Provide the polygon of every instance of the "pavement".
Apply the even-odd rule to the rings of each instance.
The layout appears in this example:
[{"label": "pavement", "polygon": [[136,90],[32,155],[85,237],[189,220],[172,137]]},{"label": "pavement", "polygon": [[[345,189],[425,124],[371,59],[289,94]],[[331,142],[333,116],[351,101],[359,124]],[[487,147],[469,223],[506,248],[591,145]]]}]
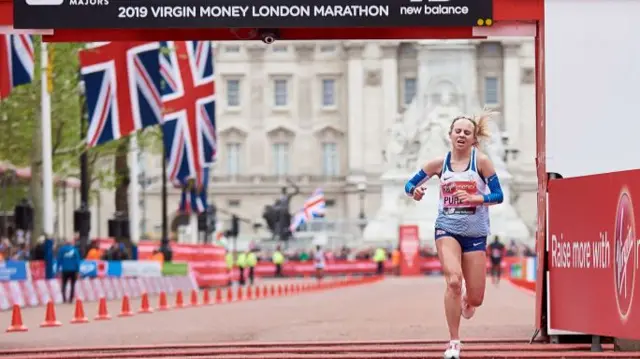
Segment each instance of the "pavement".
[{"label": "pavement", "polygon": [[[137,314],[133,317],[117,318],[121,301],[111,301],[108,305],[112,320],[97,322],[92,320],[97,311],[97,303],[88,303],[84,309],[91,322],[84,324],[70,324],[74,307],[70,305],[56,305],[57,315],[63,326],[52,328],[39,328],[44,316],[44,308],[30,308],[23,311],[24,324],[30,329],[26,332],[0,334],[0,346],[4,349],[21,349],[55,347],[82,347],[134,345],[155,345],[201,343],[238,343],[343,341],[420,340],[442,341],[449,339],[443,309],[444,280],[440,277],[421,277],[390,277],[375,283],[306,292],[290,296],[179,309],[148,314]],[[534,295],[503,280],[499,288],[488,283],[484,304],[471,320],[463,320],[461,334],[463,338],[530,339],[534,330]],[[9,326],[11,314],[3,311],[0,315],[0,325]],[[131,303],[134,310],[139,308],[140,302],[138,298]],[[264,281],[260,284],[277,284],[283,281]],[[158,299],[152,297],[151,304],[155,307]],[[174,303],[175,298],[171,295],[169,302]],[[314,282],[309,279],[299,281]]]}]

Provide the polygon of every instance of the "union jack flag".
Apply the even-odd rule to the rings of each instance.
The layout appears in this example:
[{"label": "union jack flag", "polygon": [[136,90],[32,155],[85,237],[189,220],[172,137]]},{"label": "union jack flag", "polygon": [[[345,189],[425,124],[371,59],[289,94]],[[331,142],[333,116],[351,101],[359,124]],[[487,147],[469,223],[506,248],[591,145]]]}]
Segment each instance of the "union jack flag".
[{"label": "union jack flag", "polygon": [[289,228],[291,232],[295,232],[301,225],[310,221],[311,219],[316,218],[324,217],[326,208],[326,203],[324,193],[322,189],[318,188],[312,194],[304,203],[303,208],[296,213],[293,217]]},{"label": "union jack flag", "polygon": [[[208,173],[203,170],[215,161],[217,145],[215,118],[215,89],[212,45],[210,41],[178,41],[176,42],[161,42],[161,46],[169,51],[161,51],[160,60],[160,68],[163,80],[162,97],[164,103],[163,134],[169,180],[176,186],[186,186],[189,179],[194,179],[196,188],[205,188],[205,179]],[[191,206],[193,210],[200,211],[192,202]]]},{"label": "union jack flag", "polygon": [[80,52],[81,74],[84,82],[86,102],[88,110],[89,126],[87,133],[87,146],[92,147],[127,136],[136,131],[162,122],[162,101],[160,92],[161,84],[159,57],[159,42],[107,42],[105,43],[92,43]]},{"label": "union jack flag", "polygon": [[207,207],[207,189],[208,185],[210,168],[206,166],[203,170],[203,183],[202,187],[192,186],[187,186],[182,188],[181,198],[179,206],[179,212],[184,213],[190,213],[193,211],[196,213],[202,213],[206,211]]},{"label": "union jack flag", "polygon": [[33,79],[35,63],[34,56],[34,44],[32,35],[22,35],[0,34],[0,99],[7,97],[13,88],[20,85],[30,83]]}]

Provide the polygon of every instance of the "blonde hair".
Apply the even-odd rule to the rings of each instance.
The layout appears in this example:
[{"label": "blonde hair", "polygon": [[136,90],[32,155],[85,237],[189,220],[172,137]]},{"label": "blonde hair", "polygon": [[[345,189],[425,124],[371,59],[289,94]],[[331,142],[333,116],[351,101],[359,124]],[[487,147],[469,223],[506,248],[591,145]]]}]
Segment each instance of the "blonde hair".
[{"label": "blonde hair", "polygon": [[454,118],[450,126],[449,133],[450,135],[455,124],[458,120],[465,119],[469,121],[473,124],[474,128],[474,136],[476,140],[475,146],[480,144],[480,143],[490,139],[491,135],[489,127],[489,122],[491,118],[495,113],[495,112],[484,111],[482,114],[471,117],[465,116],[461,116]]}]

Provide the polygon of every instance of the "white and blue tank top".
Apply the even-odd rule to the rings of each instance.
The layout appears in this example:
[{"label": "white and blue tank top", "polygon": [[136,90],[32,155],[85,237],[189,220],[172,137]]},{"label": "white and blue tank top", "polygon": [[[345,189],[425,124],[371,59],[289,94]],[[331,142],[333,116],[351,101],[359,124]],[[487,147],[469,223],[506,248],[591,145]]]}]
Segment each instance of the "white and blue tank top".
[{"label": "white and blue tank top", "polygon": [[472,150],[471,158],[466,170],[458,172],[454,171],[451,166],[451,152],[448,152],[443,163],[443,167],[440,176],[440,196],[438,214],[435,225],[435,229],[441,229],[447,232],[463,236],[474,237],[488,236],[490,228],[489,211],[488,207],[484,205],[478,205],[478,206],[462,203],[454,197],[454,193],[458,190],[463,190],[472,195],[481,195],[488,194],[490,191],[484,179],[479,173],[477,167],[477,151],[475,147]]}]

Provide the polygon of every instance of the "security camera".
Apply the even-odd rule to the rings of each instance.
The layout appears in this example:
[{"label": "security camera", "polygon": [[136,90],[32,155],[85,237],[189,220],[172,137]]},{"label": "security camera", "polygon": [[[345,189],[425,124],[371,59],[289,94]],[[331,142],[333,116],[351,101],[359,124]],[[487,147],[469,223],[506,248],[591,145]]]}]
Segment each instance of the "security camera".
[{"label": "security camera", "polygon": [[260,39],[266,44],[271,44],[275,42],[280,37],[279,30],[277,29],[259,29],[258,34],[259,32]]}]

